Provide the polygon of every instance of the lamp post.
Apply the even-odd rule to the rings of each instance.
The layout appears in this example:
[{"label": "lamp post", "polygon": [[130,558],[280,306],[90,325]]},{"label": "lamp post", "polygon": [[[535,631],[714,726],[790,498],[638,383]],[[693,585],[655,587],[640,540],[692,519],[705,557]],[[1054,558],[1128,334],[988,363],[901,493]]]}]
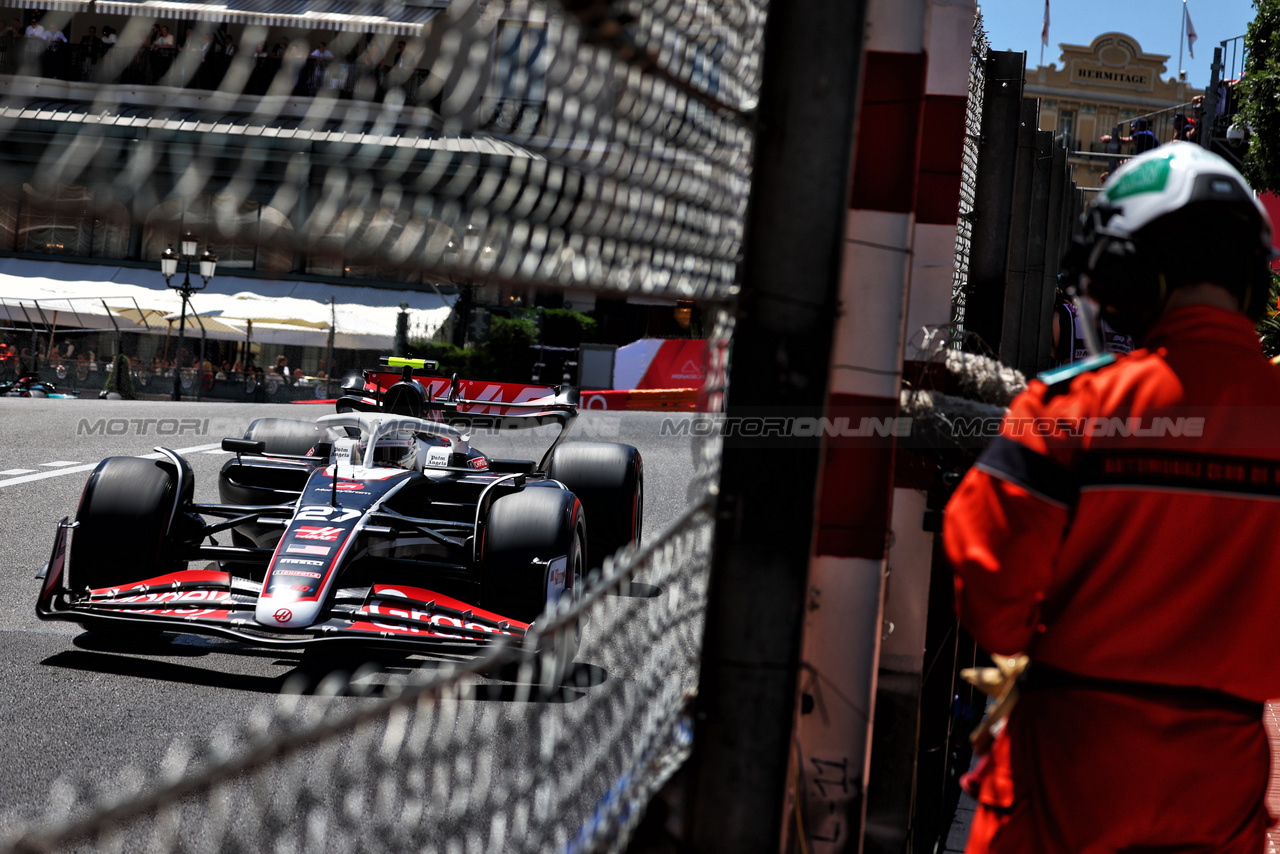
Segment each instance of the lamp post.
[{"label": "lamp post", "polygon": [[[165,278],[167,286],[178,291],[182,300],[178,348],[175,364],[172,398],[175,402],[181,399],[181,361],[185,331],[185,314],[189,298],[193,292],[205,288],[214,275],[217,261],[216,256],[207,250],[198,257],[200,277],[204,280],[200,285],[193,285],[190,278],[192,260],[197,260],[198,243],[193,235],[188,232],[181,240],[181,253],[175,253],[171,245],[163,252],[160,261],[162,274]],[[175,286],[173,282],[180,258],[185,261],[185,273],[183,283]]]}]

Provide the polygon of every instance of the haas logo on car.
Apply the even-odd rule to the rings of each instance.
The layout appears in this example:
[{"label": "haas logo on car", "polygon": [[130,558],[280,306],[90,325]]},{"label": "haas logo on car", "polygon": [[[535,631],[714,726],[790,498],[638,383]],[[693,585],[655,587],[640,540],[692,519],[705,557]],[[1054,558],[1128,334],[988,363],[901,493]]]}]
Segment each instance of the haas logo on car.
[{"label": "haas logo on car", "polygon": [[299,526],[294,535],[296,539],[305,539],[331,541],[335,541],[342,532],[339,528],[323,526]]},{"label": "haas logo on car", "polygon": [[292,618],[292,613],[290,609],[285,608],[281,608],[274,612],[273,616],[276,621],[282,623],[288,623]]}]

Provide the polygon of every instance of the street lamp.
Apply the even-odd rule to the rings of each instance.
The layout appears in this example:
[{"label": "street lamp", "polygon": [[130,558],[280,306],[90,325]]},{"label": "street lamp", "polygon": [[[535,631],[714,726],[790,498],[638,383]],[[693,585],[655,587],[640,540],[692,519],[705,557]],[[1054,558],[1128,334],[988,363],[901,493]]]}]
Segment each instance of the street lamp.
[{"label": "street lamp", "polygon": [[[172,398],[175,402],[181,399],[181,358],[184,344],[185,328],[185,313],[190,296],[195,291],[204,289],[214,276],[217,259],[215,255],[207,250],[197,257],[198,242],[189,231],[181,240],[181,253],[175,253],[171,245],[163,252],[160,261],[162,275],[165,277],[167,286],[178,291],[182,300],[178,349],[175,361],[174,380]],[[203,282],[198,285],[193,285],[190,278],[192,260],[199,260],[199,272]],[[173,285],[173,278],[176,274],[180,258],[185,261],[185,273],[183,282],[179,285]]]}]

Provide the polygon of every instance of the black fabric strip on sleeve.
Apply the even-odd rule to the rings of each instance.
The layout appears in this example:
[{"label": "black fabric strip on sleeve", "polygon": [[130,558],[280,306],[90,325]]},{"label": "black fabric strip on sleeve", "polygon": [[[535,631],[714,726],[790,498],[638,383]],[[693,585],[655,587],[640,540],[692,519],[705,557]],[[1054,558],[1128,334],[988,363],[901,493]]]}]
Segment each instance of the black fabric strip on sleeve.
[{"label": "black fabric strip on sleeve", "polygon": [[1085,454],[1081,462],[1079,481],[1081,488],[1096,487],[1132,487],[1158,489],[1179,489],[1264,497],[1280,497],[1280,461],[1268,459],[1160,451],[1111,452]]},{"label": "black fabric strip on sleeve", "polygon": [[1076,479],[1071,473],[1056,462],[1007,437],[999,436],[994,439],[976,463],[977,467],[1001,479],[1014,484],[1056,503],[1068,506],[1075,505],[1080,491]]}]

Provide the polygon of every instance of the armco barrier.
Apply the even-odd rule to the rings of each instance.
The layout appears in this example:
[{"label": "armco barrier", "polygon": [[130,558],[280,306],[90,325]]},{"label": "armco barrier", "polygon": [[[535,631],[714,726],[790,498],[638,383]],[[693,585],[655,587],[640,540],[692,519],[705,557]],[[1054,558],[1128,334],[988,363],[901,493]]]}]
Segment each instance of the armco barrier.
[{"label": "armco barrier", "polygon": [[581,405],[582,410],[635,411],[696,411],[698,407],[699,389],[669,389],[643,390],[631,389],[582,392]]}]

